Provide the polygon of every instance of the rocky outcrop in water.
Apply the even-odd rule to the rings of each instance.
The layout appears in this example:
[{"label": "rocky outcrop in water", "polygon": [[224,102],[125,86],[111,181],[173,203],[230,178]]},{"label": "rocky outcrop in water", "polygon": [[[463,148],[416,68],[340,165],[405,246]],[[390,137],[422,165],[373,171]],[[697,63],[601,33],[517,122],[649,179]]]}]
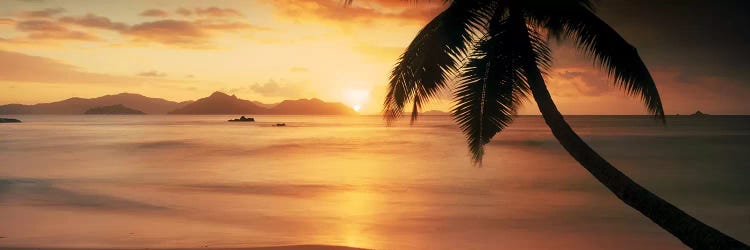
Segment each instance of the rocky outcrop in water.
[{"label": "rocky outcrop in water", "polygon": [[0,123],[20,123],[21,121],[17,119],[9,118],[0,118]]},{"label": "rocky outcrop in water", "polygon": [[254,118],[250,117],[251,118],[247,118],[244,116],[239,117],[241,118],[228,120],[230,122],[254,122],[255,120]]},{"label": "rocky outcrop in water", "polygon": [[695,113],[690,116],[697,117],[707,116],[710,114],[706,114],[700,111],[696,111]]}]

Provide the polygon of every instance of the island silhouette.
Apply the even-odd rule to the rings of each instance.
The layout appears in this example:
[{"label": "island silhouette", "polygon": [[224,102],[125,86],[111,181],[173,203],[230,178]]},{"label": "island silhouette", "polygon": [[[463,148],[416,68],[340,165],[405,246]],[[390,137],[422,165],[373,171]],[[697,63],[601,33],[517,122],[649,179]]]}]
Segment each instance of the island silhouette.
[{"label": "island silhouette", "polygon": [[75,97],[56,102],[35,104],[33,105],[13,104],[0,105],[0,114],[49,114],[66,115],[89,114],[133,114],[140,112],[147,114],[255,114],[282,115],[352,115],[357,114],[353,109],[341,103],[327,102],[317,99],[285,100],[277,104],[267,104],[257,101],[246,100],[217,91],[207,97],[192,101],[176,102],[158,98],[153,98],[131,93],[124,93],[87,99]]},{"label": "island silhouette", "polygon": [[121,104],[116,105],[96,107],[88,110],[83,114],[92,115],[120,115],[125,114],[129,115],[140,114],[145,114],[144,112],[127,107]]},{"label": "island silhouette", "polygon": [[159,98],[153,98],[131,93],[119,93],[121,94],[107,95],[91,99],[75,97],[56,102],[35,104],[36,105],[9,104],[0,106],[0,114],[54,114],[63,115],[84,114],[87,110],[98,107],[109,106],[121,104],[130,108],[138,110],[148,114],[165,114],[189,103],[192,101],[182,102],[174,102]]}]

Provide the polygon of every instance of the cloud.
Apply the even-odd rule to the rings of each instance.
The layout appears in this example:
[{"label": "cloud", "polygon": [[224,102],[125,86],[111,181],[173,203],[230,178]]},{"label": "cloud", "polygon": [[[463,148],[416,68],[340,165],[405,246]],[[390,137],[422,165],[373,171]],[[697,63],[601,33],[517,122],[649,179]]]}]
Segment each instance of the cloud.
[{"label": "cloud", "polygon": [[242,17],[243,15],[240,11],[233,9],[227,8],[210,7],[206,8],[196,8],[194,12],[195,12],[195,14],[199,16],[220,17]]},{"label": "cloud", "polygon": [[66,11],[62,8],[46,8],[46,9],[31,11],[27,11],[22,13],[21,16],[25,17],[42,18],[47,18],[52,17]]},{"label": "cloud", "polygon": [[[201,17],[197,19],[180,20],[174,19],[163,19],[138,23],[131,25],[121,22],[114,21],[107,17],[91,13],[81,16],[65,16],[55,19],[49,18],[60,13],[62,9],[48,9],[37,11],[24,12],[21,21],[5,18],[0,19],[0,25],[6,24],[10,25],[15,24],[16,29],[21,32],[25,32],[29,39],[97,41],[103,41],[99,36],[93,35],[100,30],[115,31],[135,44],[152,43],[159,43],[167,45],[193,49],[202,49],[215,47],[212,40],[219,32],[232,32],[258,30],[266,30],[266,28],[256,26],[241,20],[232,19],[243,15],[238,10],[228,8],[209,7],[207,8],[197,8],[193,11],[183,8],[178,9],[177,13],[181,15],[190,15],[194,13]],[[158,17],[166,17],[169,13],[160,9],[149,9],[141,12],[141,16]],[[0,40],[4,42],[18,40],[17,38],[11,37]],[[45,18],[38,18],[28,19],[29,16],[44,16]],[[71,28],[77,28],[82,30],[75,30]]]},{"label": "cloud", "polygon": [[291,84],[283,84],[279,83],[272,79],[264,83],[257,83],[250,86],[250,89],[256,93],[260,94],[267,97],[297,97],[301,95],[302,89],[298,86]]},{"label": "cloud", "polygon": [[30,33],[27,37],[31,39],[48,40],[68,40],[91,41],[99,41],[100,38],[90,34],[84,32],[76,31],[69,31],[65,32],[57,32],[45,33],[41,32],[37,33]]},{"label": "cloud", "polygon": [[55,22],[47,20],[28,20],[19,22],[15,25],[18,31],[27,32],[27,37],[30,39],[47,39],[70,40],[96,41],[100,39],[93,35],[84,32],[71,30]]},{"label": "cloud", "polygon": [[[579,53],[571,45],[552,45],[555,61],[553,68],[545,78],[551,92],[558,103],[562,112],[574,114],[646,114],[640,99],[636,97],[627,97],[626,93],[613,84],[613,80],[607,76],[606,72],[592,65],[592,61]],[[742,114],[750,112],[750,108],[743,104],[750,91],[747,84],[743,81],[729,77],[730,75],[715,76],[691,69],[690,64],[678,63],[663,64],[657,60],[653,62],[643,57],[657,85],[666,113],[670,114],[679,113],[691,113],[698,109],[709,113]],[[533,105],[528,105],[528,110],[533,110]],[[640,53],[645,57],[651,54]],[[718,60],[714,63],[724,63]]]},{"label": "cloud", "polygon": [[166,17],[169,15],[166,11],[158,9],[151,9],[143,11],[139,14],[140,16],[149,17]]},{"label": "cloud", "polygon": [[190,16],[192,15],[192,11],[188,9],[184,8],[179,8],[174,12],[176,13],[183,16]]},{"label": "cloud", "polygon": [[266,29],[246,23],[242,22],[237,22],[222,20],[202,19],[194,22],[194,24],[203,29],[214,30],[222,30],[226,31],[237,30],[249,29],[260,30],[264,30]]},{"label": "cloud", "polygon": [[571,96],[598,96],[610,93],[616,89],[613,84],[612,80],[602,73],[592,68],[560,68],[552,70],[554,71],[547,77],[552,89],[554,88],[556,95]]},{"label": "cloud", "polygon": [[16,29],[20,31],[31,31],[56,32],[68,30],[66,28],[54,22],[46,20],[30,20],[28,21],[23,21],[16,24]]},{"label": "cloud", "polygon": [[65,23],[74,24],[85,27],[103,29],[119,31],[123,31],[128,29],[128,25],[118,22],[112,22],[109,18],[92,14],[88,14],[81,17],[64,17],[59,19],[60,22]]},{"label": "cloud", "polygon": [[122,84],[135,83],[136,78],[109,75],[85,72],[74,66],[56,61],[48,58],[28,55],[16,52],[0,50],[0,65],[4,65],[0,69],[0,81],[19,82],[67,83],[101,83]]},{"label": "cloud", "polygon": [[167,19],[150,22],[146,22],[135,25],[126,30],[122,31],[122,34],[133,38],[138,42],[155,42],[164,44],[190,48],[206,48],[212,46],[211,39],[215,35],[211,32],[218,31],[262,30],[264,29],[244,22],[209,19],[204,19],[193,21]]},{"label": "cloud", "polygon": [[349,21],[370,22],[376,20],[388,19],[397,21],[422,23],[427,21],[446,6],[440,2],[436,3],[413,4],[409,1],[382,0],[378,1],[355,1],[353,5],[349,6],[343,6],[342,1],[330,0],[317,0],[305,1],[283,0],[267,1],[274,7],[277,14],[295,20],[303,20],[311,18],[334,21]]},{"label": "cloud", "polygon": [[[644,58],[649,67],[658,67],[667,66],[680,68],[687,76],[697,78],[704,76],[728,77],[738,80],[742,79],[746,86],[750,86],[744,79],[750,78],[750,71],[745,70],[750,64],[747,60],[750,50],[747,45],[750,41],[750,32],[745,32],[750,24],[750,19],[747,14],[748,6],[746,1],[714,1],[709,4],[699,0],[684,0],[677,4],[673,4],[668,1],[628,0],[609,0],[599,5],[599,15],[633,44]],[[638,15],[631,15],[637,11]]]},{"label": "cloud", "polygon": [[12,25],[16,24],[16,21],[14,19],[6,18],[0,18],[0,25]]},{"label": "cloud", "polygon": [[204,30],[192,22],[179,20],[158,20],[160,21],[147,22],[135,25],[123,33],[140,40],[147,41],[157,42],[165,44],[190,45],[191,44],[206,44],[210,35]]},{"label": "cloud", "polygon": [[[136,42],[153,42],[190,48],[205,48],[211,46],[211,39],[215,35],[211,32],[226,31],[259,30],[265,29],[245,22],[228,20],[210,17],[197,20],[187,20],[165,19],[140,23],[130,26],[124,23],[113,21],[106,17],[90,14],[79,17],[63,17],[56,22],[48,20],[32,20],[17,24],[18,30],[27,32],[38,31],[54,31],[60,33],[56,36],[51,36],[47,38],[67,38],[62,34],[67,34],[69,39],[96,40],[94,36],[81,32],[69,32],[65,25],[69,24],[89,28],[109,30],[115,31],[126,37],[132,38]],[[29,37],[37,37],[44,34],[35,34]]]},{"label": "cloud", "polygon": [[234,94],[243,92],[248,93],[254,93],[266,97],[295,98],[302,98],[315,94],[309,87],[309,84],[299,83],[293,83],[289,82],[281,83],[275,80],[271,79],[263,83],[256,83],[248,86],[228,89],[223,89],[222,91]]},{"label": "cloud", "polygon": [[165,73],[156,71],[152,70],[152,71],[141,72],[137,74],[138,76],[145,77],[165,77],[168,75]]}]

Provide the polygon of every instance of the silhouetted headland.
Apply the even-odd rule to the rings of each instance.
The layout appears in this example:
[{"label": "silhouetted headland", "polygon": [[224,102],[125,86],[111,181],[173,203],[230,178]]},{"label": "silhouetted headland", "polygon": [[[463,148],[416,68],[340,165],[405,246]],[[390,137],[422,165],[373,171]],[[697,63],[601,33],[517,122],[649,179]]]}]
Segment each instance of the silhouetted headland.
[{"label": "silhouetted headland", "polygon": [[138,94],[124,93],[88,99],[75,97],[56,102],[35,104],[34,105],[12,104],[0,105],[0,114],[45,114],[68,115],[90,114],[90,110],[104,107],[121,105],[146,114],[262,114],[275,115],[352,115],[357,113],[349,107],[341,103],[325,102],[316,98],[310,99],[286,100],[276,104],[268,104],[256,101],[245,100],[219,92],[215,92],[211,95],[196,101],[175,102],[159,98],[146,97]]},{"label": "silhouetted headland", "polygon": [[266,113],[266,109],[255,104],[251,101],[240,99],[233,95],[231,96],[221,92],[215,92],[207,97],[198,100],[168,113],[171,114],[262,114]]},{"label": "silhouetted headland", "polygon": [[121,104],[116,104],[118,105],[105,106],[92,108],[86,111],[84,114],[91,115],[141,115],[146,113],[139,110],[133,109],[125,106]]},{"label": "silhouetted headland", "polygon": [[84,114],[87,110],[98,107],[116,105],[120,104],[143,112],[149,114],[165,114],[189,103],[192,101],[180,102],[174,102],[159,98],[152,98],[137,94],[127,93],[112,95],[107,95],[91,99],[75,97],[61,101],[48,103],[43,103],[31,105],[15,104],[0,105],[0,114],[46,114],[69,115],[77,115]]},{"label": "silhouetted headland", "polygon": [[173,111],[169,114],[254,114],[277,115],[352,115],[357,113],[346,105],[339,103],[331,103],[316,99],[285,100],[276,105],[263,104],[255,101],[243,100],[233,95],[229,95],[221,92],[214,92],[211,96],[200,99],[183,107]]},{"label": "silhouetted headland", "polygon": [[268,114],[289,115],[352,115],[357,113],[353,109],[341,103],[329,103],[315,98],[310,99],[286,100],[268,110]]},{"label": "silhouetted headland", "polygon": [[698,117],[709,116],[709,114],[704,113],[700,111],[696,111],[696,112],[690,115],[690,116],[694,117]]}]

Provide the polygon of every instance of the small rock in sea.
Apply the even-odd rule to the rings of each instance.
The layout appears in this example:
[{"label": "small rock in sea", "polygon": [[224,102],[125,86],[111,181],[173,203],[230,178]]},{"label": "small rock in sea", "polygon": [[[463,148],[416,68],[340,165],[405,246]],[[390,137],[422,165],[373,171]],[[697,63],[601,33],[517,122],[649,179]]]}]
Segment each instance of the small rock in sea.
[{"label": "small rock in sea", "polygon": [[276,123],[278,124],[273,125],[277,127],[286,126],[286,124],[284,123]]},{"label": "small rock in sea", "polygon": [[241,118],[228,120],[230,122],[253,122],[255,121],[254,118],[250,117],[251,118],[247,118],[244,116],[239,117]]},{"label": "small rock in sea", "polygon": [[17,119],[9,118],[0,118],[0,123],[20,123],[21,121]]},{"label": "small rock in sea", "polygon": [[709,115],[700,111],[696,111],[695,113],[690,116],[707,116]]}]

